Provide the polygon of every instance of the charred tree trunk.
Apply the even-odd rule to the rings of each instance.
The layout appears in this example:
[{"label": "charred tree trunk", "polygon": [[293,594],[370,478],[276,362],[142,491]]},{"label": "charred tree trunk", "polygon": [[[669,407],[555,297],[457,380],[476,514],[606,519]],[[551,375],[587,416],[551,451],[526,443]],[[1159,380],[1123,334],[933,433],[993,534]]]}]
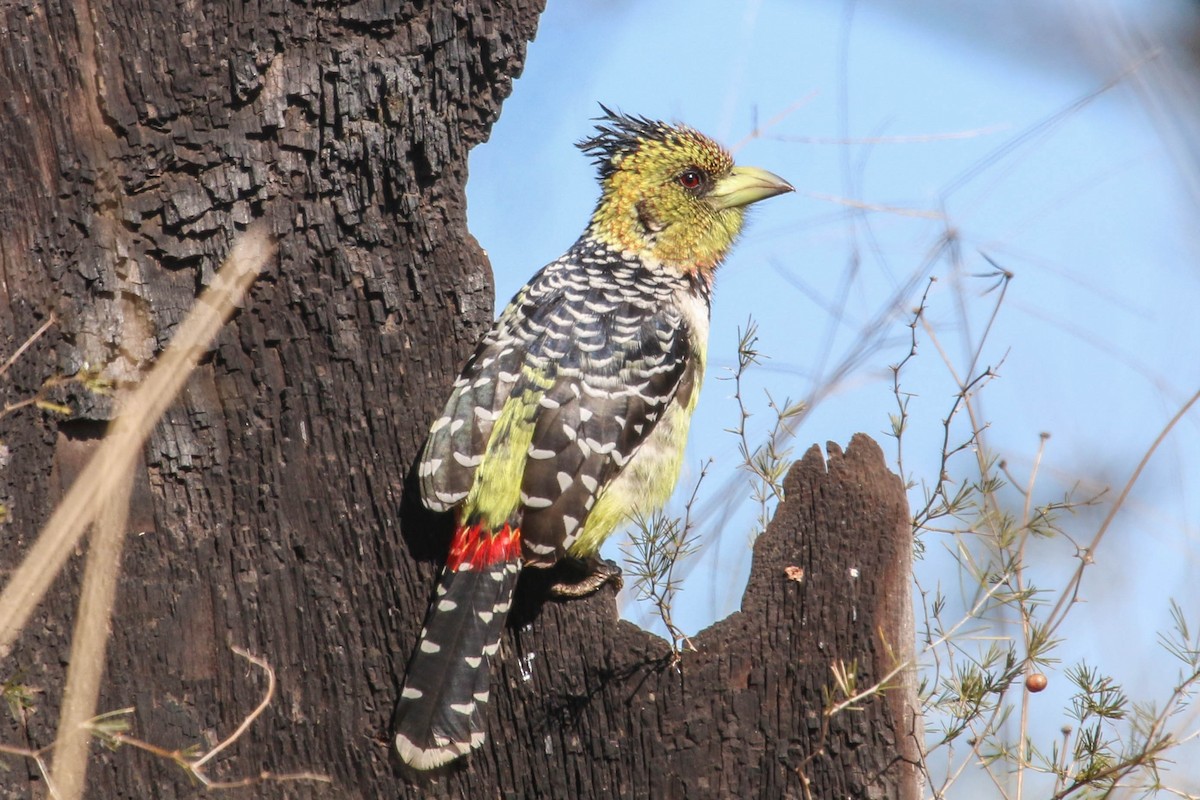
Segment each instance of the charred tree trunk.
[{"label": "charred tree trunk", "polygon": [[[516,764],[516,788],[495,796],[534,797],[762,798],[919,798],[922,731],[917,713],[911,594],[912,534],[901,479],[889,472],[877,443],[859,433],[845,452],[830,442],[828,464],[814,445],[785,479],[785,501],[754,547],[752,570],[740,611],[691,638],[699,652],[683,652],[681,664],[673,665],[666,642],[628,622],[618,621],[610,589],[587,601],[545,605],[534,623],[516,628],[503,651],[499,713],[476,769],[497,770],[489,785],[511,786],[504,780]],[[826,719],[825,691],[835,691],[834,665],[846,668],[867,697]],[[429,795],[456,797],[456,784],[427,784]]]},{"label": "charred tree trunk", "polygon": [[[824,461],[812,451],[788,478],[789,501],[756,547],[755,570],[742,612],[696,637],[701,650],[671,669],[662,641],[616,619],[611,592],[569,605],[527,603],[537,617],[506,636],[487,746],[456,771],[418,780],[398,770],[390,749],[390,716],[447,542],[448,521],[423,514],[405,480],[461,361],[493,314],[487,260],[466,230],[463,190],[468,149],[485,138],[535,31],[541,0],[245,4],[47,3],[3,8],[4,56],[0,64],[0,330],[10,354],[47,321],[53,322],[3,376],[7,403],[34,396],[48,379],[96,366],[118,382],[134,383],[164,345],[240,229],[261,218],[279,239],[279,254],[148,443],[136,474],[115,617],[100,708],[134,707],[132,735],[165,748],[209,747],[229,734],[260,701],[265,682],[229,649],[240,646],[271,663],[280,687],[268,710],[209,769],[218,778],[307,770],[329,775],[334,784],[264,782],[251,789],[255,797],[800,797],[807,778],[813,796],[912,797],[918,738],[905,685],[821,723],[822,692],[834,661],[855,662],[863,688],[891,669],[879,630],[900,658],[912,647],[908,600],[909,543],[902,489],[868,439]],[[62,419],[30,407],[0,419],[0,472],[8,521],[0,530],[0,570],[15,566],[98,441],[113,412],[110,399],[67,381],[49,395],[74,410]],[[40,748],[53,743],[81,563],[76,557],[0,666],[0,683],[38,689],[0,724],[0,743]],[[194,798],[202,791],[169,760],[126,747],[113,751],[92,747],[89,798]],[[0,798],[44,798],[46,783],[34,763],[0,756]]]},{"label": "charred tree trunk", "polygon": [[[171,334],[241,227],[262,218],[279,239],[279,254],[149,442],[136,484],[123,570],[101,708],[136,707],[132,734],[162,747],[210,746],[230,733],[261,699],[265,681],[229,648],[236,645],[262,657],[276,669],[280,691],[269,709],[214,767],[219,778],[308,769],[330,775],[336,784],[263,784],[255,796],[385,797],[394,790],[387,729],[399,679],[426,605],[435,563],[413,561],[400,536],[398,513],[405,474],[459,364],[492,316],[492,289],[485,256],[466,230],[464,191],[468,150],[485,138],[536,29],[541,0],[495,0],[322,4],[218,2],[4,5],[0,133],[0,329],[11,353],[53,313],[58,322],[12,367],[7,400],[30,397],[50,375],[73,375],[85,362],[122,381],[135,381]],[[3,567],[15,564],[96,442],[111,412],[107,399],[67,387],[74,415],[60,422],[32,409],[0,422],[10,456],[3,475],[11,521],[1,530]],[[0,741],[41,747],[52,743],[80,567],[77,558],[0,668],[0,678],[42,688],[27,725],[0,725]],[[89,776],[90,798],[194,798],[200,790],[172,762],[127,748],[109,753],[97,746]],[[46,790],[35,766],[5,760],[0,797],[38,797]]]}]

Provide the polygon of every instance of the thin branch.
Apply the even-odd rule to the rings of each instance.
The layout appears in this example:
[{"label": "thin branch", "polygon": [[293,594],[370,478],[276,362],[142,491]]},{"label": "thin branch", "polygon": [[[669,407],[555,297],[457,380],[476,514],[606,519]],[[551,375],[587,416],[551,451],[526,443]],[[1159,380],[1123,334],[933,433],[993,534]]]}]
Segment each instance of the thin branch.
[{"label": "thin branch", "polygon": [[241,648],[233,646],[232,651],[264,670],[267,676],[268,684],[267,689],[259,704],[241,723],[233,733],[202,757],[191,763],[194,771],[199,768],[242,736],[245,732],[270,704],[276,688],[276,680],[274,671],[266,661]]},{"label": "thin branch", "polygon": [[0,377],[3,377],[24,352],[36,342],[57,320],[55,312],[51,311],[46,321],[30,336],[25,341],[9,358],[0,368]]},{"label": "thin branch", "polygon": [[1061,625],[1069,608],[1076,601],[1085,570],[1093,561],[1095,553],[1116,516],[1121,509],[1145,468],[1161,444],[1197,401],[1200,401],[1200,389],[1183,404],[1183,405],[1161,430],[1144,454],[1120,493],[1092,540],[1080,555],[1080,562],[1057,602],[1047,617],[1047,632],[1052,633]]},{"label": "thin branch", "polygon": [[1009,129],[1009,124],[997,124],[968,130],[933,134],[891,135],[867,137],[834,137],[772,135],[771,140],[807,144],[853,146],[862,145],[925,143],[975,138]]},{"label": "thin branch", "polygon": [[783,120],[811,102],[819,94],[814,90],[790,105],[769,119],[764,126],[759,126],[756,121],[750,133],[729,148],[729,152],[736,155],[738,151],[750,142],[762,137],[765,132],[780,124]]},{"label": "thin branch", "polygon": [[78,800],[83,797],[88,763],[88,733],[85,722],[95,716],[105,661],[106,648],[115,599],[133,475],[125,471],[111,496],[105,498],[90,540],[72,639],[71,650],[54,752],[53,770],[62,800]]},{"label": "thin branch", "polygon": [[859,210],[881,212],[893,214],[900,216],[928,219],[942,220],[946,218],[943,212],[914,209],[868,202],[816,192],[804,192],[805,195],[814,199],[834,203]]},{"label": "thin branch", "polygon": [[230,648],[237,654],[259,667],[266,673],[268,685],[261,702],[241,722],[232,734],[206,753],[196,758],[189,757],[186,750],[169,750],[140,740],[120,732],[106,732],[97,722],[93,721],[92,730],[97,735],[114,743],[127,745],[176,763],[208,789],[228,789],[243,788],[265,782],[311,781],[315,782],[332,783],[332,778],[322,774],[308,771],[293,773],[273,773],[265,770],[253,776],[227,781],[214,780],[206,773],[205,764],[240,738],[269,705],[276,690],[276,680],[273,668],[264,660],[237,646]]}]

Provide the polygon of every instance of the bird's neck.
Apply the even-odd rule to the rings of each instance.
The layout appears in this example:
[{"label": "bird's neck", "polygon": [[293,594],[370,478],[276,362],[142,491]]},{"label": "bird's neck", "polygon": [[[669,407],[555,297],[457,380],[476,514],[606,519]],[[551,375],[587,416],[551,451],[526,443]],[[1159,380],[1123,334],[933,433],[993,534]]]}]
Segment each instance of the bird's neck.
[{"label": "bird's neck", "polygon": [[705,240],[670,227],[658,227],[649,215],[640,212],[634,205],[622,211],[603,206],[596,211],[585,235],[607,246],[627,259],[634,259],[651,269],[663,269],[701,282],[710,288],[716,272],[733,242],[731,238],[723,242]]}]

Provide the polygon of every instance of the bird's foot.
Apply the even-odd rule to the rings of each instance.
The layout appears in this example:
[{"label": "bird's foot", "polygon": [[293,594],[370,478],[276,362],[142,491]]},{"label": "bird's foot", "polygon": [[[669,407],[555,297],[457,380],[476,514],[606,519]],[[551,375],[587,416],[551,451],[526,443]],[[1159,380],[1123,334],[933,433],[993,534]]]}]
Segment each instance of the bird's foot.
[{"label": "bird's foot", "polygon": [[616,563],[610,560],[593,557],[586,559],[564,559],[565,565],[572,575],[581,574],[574,580],[563,580],[551,584],[548,591],[551,596],[560,599],[575,599],[591,595],[608,583],[612,583],[618,592],[623,586],[623,572]]}]

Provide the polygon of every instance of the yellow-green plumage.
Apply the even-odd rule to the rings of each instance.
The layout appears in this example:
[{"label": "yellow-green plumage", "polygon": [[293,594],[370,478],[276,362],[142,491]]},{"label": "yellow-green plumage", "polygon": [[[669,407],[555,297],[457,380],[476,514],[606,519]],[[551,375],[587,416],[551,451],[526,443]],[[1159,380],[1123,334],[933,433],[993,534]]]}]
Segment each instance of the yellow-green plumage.
[{"label": "yellow-green plumage", "polygon": [[619,526],[638,514],[645,514],[663,506],[672,494],[680,475],[691,419],[699,397],[698,385],[702,379],[706,353],[702,348],[694,354],[697,361],[695,373],[697,387],[686,404],[671,407],[634,460],[613,480],[594,507],[579,538],[569,551],[576,558],[587,558],[596,554],[604,541]]},{"label": "yellow-green plumage", "polygon": [[502,408],[491,433],[484,458],[480,465],[470,492],[463,505],[463,516],[477,518],[488,527],[500,527],[511,519],[513,510],[521,505],[520,493],[528,451],[534,431],[534,423],[540,398],[550,384],[544,376],[525,366],[521,374],[529,385],[524,391],[510,395]]},{"label": "yellow-green plumage", "polygon": [[729,174],[734,165],[730,155],[705,136],[685,127],[648,123],[636,145],[619,150],[611,160],[611,169],[602,164],[602,195],[589,227],[590,234],[621,252],[636,253],[640,258],[659,262],[665,268],[683,271],[702,270],[711,274],[735,240],[743,224],[744,207],[720,208],[699,198],[696,192],[679,183],[679,175],[692,167],[713,182]]},{"label": "yellow-green plumage", "polygon": [[488,696],[487,660],[495,654],[519,568],[551,566],[565,556],[593,557],[606,537],[632,516],[662,506],[675,486],[704,371],[713,275],[741,231],[746,205],[792,189],[786,182],[762,170],[735,166],[730,155],[708,137],[685,127],[605,111],[596,135],[579,144],[599,167],[602,193],[586,231],[567,253],[538,272],[507,306],[457,379],[443,415],[433,424],[419,468],[424,503],[432,510],[456,512],[458,528],[421,643],[407,673],[398,715],[396,746],[402,758],[418,768],[431,768],[465,753],[484,741],[480,711]]}]

